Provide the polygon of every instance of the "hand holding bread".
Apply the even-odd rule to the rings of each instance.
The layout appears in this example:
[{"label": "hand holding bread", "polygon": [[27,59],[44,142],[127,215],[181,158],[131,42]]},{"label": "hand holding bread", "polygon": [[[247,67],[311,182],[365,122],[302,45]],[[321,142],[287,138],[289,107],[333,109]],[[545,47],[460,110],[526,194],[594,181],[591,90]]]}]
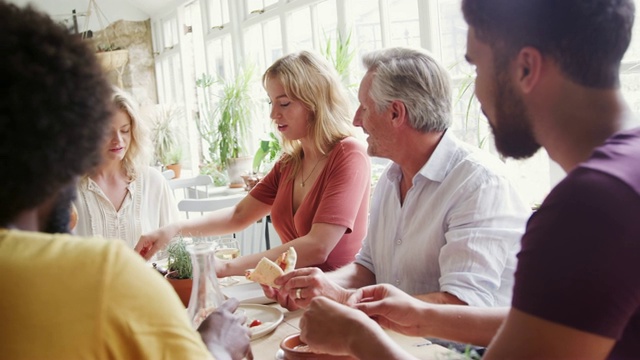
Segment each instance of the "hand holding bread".
[{"label": "hand holding bread", "polygon": [[297,261],[297,254],[294,248],[290,247],[287,251],[283,253],[277,258],[275,262],[265,257],[261,259],[254,270],[247,270],[245,274],[246,278],[264,285],[272,287],[279,288],[280,286],[275,284],[274,281],[277,277],[284,275],[284,274],[293,270]]}]

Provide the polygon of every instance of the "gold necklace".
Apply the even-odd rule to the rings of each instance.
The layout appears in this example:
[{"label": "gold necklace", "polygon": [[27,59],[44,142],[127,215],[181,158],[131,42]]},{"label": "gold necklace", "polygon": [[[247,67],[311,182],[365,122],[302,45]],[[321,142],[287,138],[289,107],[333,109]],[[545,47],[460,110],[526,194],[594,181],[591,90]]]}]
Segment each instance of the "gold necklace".
[{"label": "gold necklace", "polygon": [[[324,156],[321,156],[314,166],[308,176],[301,181],[301,187],[304,187],[306,183],[306,182],[311,176],[314,172],[318,165],[321,160],[323,160]],[[303,170],[301,175],[303,176]]]}]

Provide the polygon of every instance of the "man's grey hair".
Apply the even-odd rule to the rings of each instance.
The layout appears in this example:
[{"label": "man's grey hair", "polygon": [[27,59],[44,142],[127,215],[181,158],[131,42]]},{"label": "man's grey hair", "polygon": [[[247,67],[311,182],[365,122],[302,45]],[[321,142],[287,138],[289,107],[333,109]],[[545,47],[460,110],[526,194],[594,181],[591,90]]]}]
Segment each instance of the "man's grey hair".
[{"label": "man's grey hair", "polygon": [[376,105],[376,112],[382,112],[393,100],[399,100],[403,102],[408,113],[409,121],[413,128],[423,132],[434,132],[447,130],[451,123],[451,82],[448,72],[426,50],[398,47],[394,47],[371,52],[363,56],[363,63],[367,71],[373,73],[373,77],[369,95]]}]

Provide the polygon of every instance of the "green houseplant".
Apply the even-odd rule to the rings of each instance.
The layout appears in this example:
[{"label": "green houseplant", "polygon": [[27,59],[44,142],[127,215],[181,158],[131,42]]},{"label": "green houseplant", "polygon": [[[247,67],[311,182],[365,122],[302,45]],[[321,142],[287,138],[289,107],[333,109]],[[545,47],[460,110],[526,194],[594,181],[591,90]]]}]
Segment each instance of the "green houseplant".
[{"label": "green houseplant", "polygon": [[269,163],[273,163],[279,155],[281,150],[280,141],[273,132],[269,132],[268,136],[261,139],[260,144],[253,158],[252,170],[251,173],[241,175],[245,185],[245,189],[248,191],[252,189],[260,180],[265,173],[270,170],[261,168],[266,159]]},{"label": "green houseplant", "polygon": [[179,121],[183,114],[182,109],[178,107],[169,105],[158,105],[149,111],[148,116],[150,116],[152,125],[152,137],[155,155],[155,162],[160,163],[163,167],[174,170],[176,179],[180,176],[180,163],[182,159],[182,149],[180,143],[180,134],[178,126]]},{"label": "green houseplant", "polygon": [[192,287],[192,264],[190,256],[187,250],[187,245],[183,238],[180,237],[176,240],[171,242],[167,247],[166,252],[168,256],[167,265],[167,273],[165,277],[171,284],[181,300],[184,306],[187,307],[188,305]]},{"label": "green houseplant", "polygon": [[260,174],[262,169],[262,166],[266,158],[269,162],[273,162],[279,155],[281,150],[280,141],[273,132],[269,132],[268,137],[262,138],[260,141],[260,145],[254,156],[253,160],[252,169],[253,173]]},{"label": "green houseplant", "polygon": [[349,73],[351,65],[356,53],[351,47],[351,32],[344,39],[339,32],[333,41],[330,36],[325,39],[325,47],[320,50],[322,54],[334,67],[340,76],[342,81],[347,88],[352,88],[358,85],[349,82]]},{"label": "green houseplant", "polygon": [[[243,71],[239,72],[234,79],[215,79],[211,76],[204,74],[196,81],[196,86],[202,90],[199,105],[199,113],[196,119],[196,126],[202,138],[208,145],[208,155],[211,161],[218,164],[220,169],[226,169],[229,174],[230,187],[242,185],[241,173],[250,170],[251,158],[247,156],[249,152],[248,141],[250,134],[249,130],[256,107],[256,103],[251,93],[252,89],[253,72],[252,68],[247,68]],[[238,159],[244,159],[243,163]]]}]

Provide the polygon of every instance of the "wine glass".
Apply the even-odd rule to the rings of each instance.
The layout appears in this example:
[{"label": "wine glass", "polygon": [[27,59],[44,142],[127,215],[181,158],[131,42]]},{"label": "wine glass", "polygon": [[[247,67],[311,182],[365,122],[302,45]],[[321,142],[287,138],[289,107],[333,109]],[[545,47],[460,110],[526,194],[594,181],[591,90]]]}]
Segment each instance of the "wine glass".
[{"label": "wine glass", "polygon": [[[240,256],[240,249],[238,240],[231,235],[227,236],[222,236],[214,241],[216,244],[215,251],[215,255],[218,259],[225,260],[232,260]],[[240,282],[232,277],[224,277],[226,278],[221,278],[219,282],[221,286],[227,286],[235,284]]]}]

